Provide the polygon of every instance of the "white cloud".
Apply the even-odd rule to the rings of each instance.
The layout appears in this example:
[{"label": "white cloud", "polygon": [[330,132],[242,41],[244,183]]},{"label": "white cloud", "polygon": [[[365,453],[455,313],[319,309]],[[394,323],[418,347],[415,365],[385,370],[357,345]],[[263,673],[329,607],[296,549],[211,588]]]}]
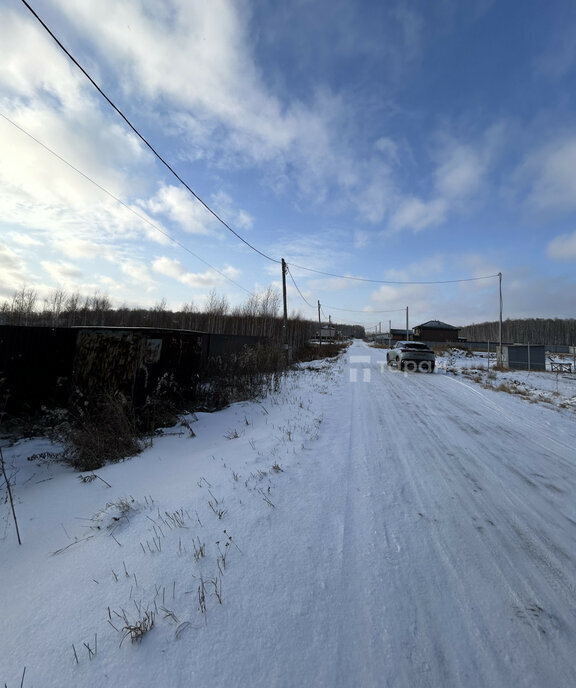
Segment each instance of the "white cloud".
[{"label": "white cloud", "polygon": [[396,143],[391,139],[387,137],[380,137],[375,143],[375,148],[380,152],[388,159],[393,161],[397,161],[398,157],[398,147]]},{"label": "white cloud", "polygon": [[[55,50],[53,42],[45,31],[33,20],[23,21],[22,7],[13,12],[5,6],[0,9],[0,41],[3,51],[2,67],[0,71],[0,81],[5,91],[27,100],[34,100],[40,92],[48,93],[64,108],[75,110],[84,99],[76,69],[64,55]],[[33,46],[33,49],[22,50],[22,46]],[[38,69],[38,64],[42,64],[42,69]]]},{"label": "white cloud", "polygon": [[228,278],[234,280],[238,279],[241,274],[240,270],[228,265],[219,271],[224,274],[222,275],[213,270],[208,270],[202,273],[194,273],[187,271],[185,267],[180,261],[161,256],[153,261],[152,267],[155,272],[172,278],[190,287],[214,287],[226,281],[224,275]]},{"label": "white cloud", "polygon": [[576,232],[569,234],[565,234],[555,237],[548,245],[546,251],[548,257],[554,260],[565,261],[572,261],[576,260]]},{"label": "white cloud", "polygon": [[140,201],[141,205],[150,212],[156,215],[163,215],[174,221],[189,234],[205,235],[210,233],[216,222],[213,216],[183,187],[178,187],[171,185],[163,185],[154,196],[147,200]]},{"label": "white cloud", "polygon": [[[87,43],[93,42],[101,64],[106,63],[126,92],[125,97],[139,97],[143,105],[154,109],[152,116],[165,124],[165,133],[180,140],[180,157],[187,160],[206,160],[212,167],[246,169],[262,166],[262,180],[279,192],[290,186],[302,196],[320,203],[334,199],[334,208],[346,201],[371,222],[380,221],[387,208],[390,184],[382,170],[382,156],[375,153],[372,160],[360,154],[343,133],[355,119],[357,105],[321,85],[306,99],[282,100],[265,82],[263,73],[255,61],[253,31],[246,5],[227,0],[199,3],[177,0],[144,10],[139,4],[119,3],[108,0],[85,0],[72,8],[66,0],[57,0],[63,13],[79,30]],[[397,10],[394,22],[404,37],[401,42],[412,50],[418,42],[419,20],[414,12]],[[389,156],[394,154],[394,141],[382,136],[376,145]],[[236,223],[251,222],[248,216],[240,214]],[[164,108],[169,114],[160,114],[158,107]]]},{"label": "white cloud", "polygon": [[71,259],[105,259],[113,261],[118,257],[117,250],[111,247],[98,242],[83,238],[76,238],[72,236],[56,237],[51,242],[54,249],[60,254]]},{"label": "white cloud", "polygon": [[55,283],[64,287],[65,288],[75,288],[81,281],[83,277],[82,271],[74,264],[62,261],[55,262],[51,261],[41,261],[41,265]]},{"label": "white cloud", "polygon": [[446,158],[439,166],[436,171],[436,186],[439,193],[445,198],[454,200],[464,198],[475,192],[479,186],[484,173],[484,165],[478,153],[470,146],[458,145],[453,148],[447,153]]},{"label": "white cloud", "polygon": [[23,279],[25,275],[25,263],[19,254],[14,251],[7,245],[0,243],[0,285],[9,288],[14,289]]},{"label": "white cloud", "polygon": [[212,195],[211,200],[214,208],[222,219],[235,228],[241,230],[250,230],[253,226],[253,219],[249,213],[242,209],[236,208],[231,197],[223,191],[219,191]]},{"label": "white cloud", "polygon": [[416,57],[420,52],[422,48],[422,33],[424,26],[424,22],[421,15],[403,4],[399,4],[392,12],[393,16],[397,19],[401,31],[403,45],[404,59]]},{"label": "white cloud", "polygon": [[355,277],[355,276],[349,274],[342,278],[328,278],[307,280],[307,289],[312,290],[312,293],[327,292],[332,292],[348,290],[348,291],[354,286],[354,281],[348,278]]},{"label": "white cloud", "polygon": [[149,272],[148,266],[144,263],[128,259],[124,259],[120,265],[121,272],[137,285],[144,285],[148,287],[154,284],[154,281]]},{"label": "white cloud", "polygon": [[[350,196],[361,217],[371,223],[378,223],[384,218],[391,208],[398,200],[398,193],[389,168],[380,164],[373,166],[370,172],[363,170],[358,173],[355,182],[352,187]],[[363,185],[359,180],[365,177],[366,181]],[[361,188],[355,188],[358,183]]]},{"label": "white cloud", "polygon": [[408,229],[416,232],[427,228],[441,224],[445,219],[448,208],[445,200],[438,198],[428,201],[423,201],[418,198],[409,196],[402,200],[397,208],[392,215],[390,222],[390,230],[397,231]]},{"label": "white cloud", "polygon": [[465,140],[458,140],[444,130],[436,133],[433,137],[435,141],[434,151],[431,157],[432,168],[429,174],[424,174],[423,179],[430,182],[430,191],[427,197],[405,193],[388,183],[391,211],[387,232],[406,230],[418,231],[443,224],[450,214],[468,212],[471,206],[478,204],[486,190],[489,172],[502,147],[506,129],[505,124],[499,122],[489,127],[479,136]]},{"label": "white cloud", "polygon": [[36,238],[28,234],[21,232],[8,232],[7,236],[12,244],[16,246],[20,246],[25,248],[30,247],[35,247],[42,246],[43,242]]},{"label": "white cloud", "polygon": [[[564,21],[562,18],[559,22],[555,22],[554,29],[548,33],[548,44],[540,54],[536,56],[533,63],[537,75],[546,77],[550,79],[559,80],[568,75],[576,66],[576,46],[573,36],[573,26],[571,21]],[[557,17],[564,17],[565,12],[560,12]]]},{"label": "white cloud", "polygon": [[[70,20],[78,25],[87,38],[93,40],[115,71],[123,69],[122,78],[126,89],[142,89],[149,99],[168,98],[174,105],[196,110],[198,120],[213,118],[223,123],[238,137],[249,133],[256,151],[261,141],[282,150],[293,137],[292,116],[282,115],[279,103],[267,95],[250,53],[247,19],[241,15],[239,4],[223,0],[214,0],[209,3],[192,3],[181,0],[149,8],[145,11],[138,5],[97,0],[86,0],[71,9],[68,3],[60,0],[59,4]],[[287,126],[278,127],[279,119]]]},{"label": "white cloud", "polygon": [[576,209],[576,135],[572,134],[555,140],[531,152],[516,173],[516,180],[528,186],[528,201],[532,207],[540,211],[570,212]]},{"label": "white cloud", "polygon": [[369,232],[362,230],[357,230],[354,234],[354,248],[359,249],[367,247],[369,245],[370,241],[371,234]]}]

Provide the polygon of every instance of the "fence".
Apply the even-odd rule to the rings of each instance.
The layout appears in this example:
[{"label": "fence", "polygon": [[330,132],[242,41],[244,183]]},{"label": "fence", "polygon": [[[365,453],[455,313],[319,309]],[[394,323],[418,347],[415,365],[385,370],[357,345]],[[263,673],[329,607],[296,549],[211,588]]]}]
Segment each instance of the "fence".
[{"label": "fence", "polygon": [[65,406],[72,392],[77,390],[86,395],[102,389],[122,393],[137,408],[164,383],[177,386],[187,398],[194,399],[196,387],[212,356],[228,357],[262,341],[260,337],[221,335],[181,330],[142,328],[109,328],[103,327],[55,328],[16,326],[0,326],[0,393],[4,399],[4,410],[10,414],[38,412],[42,406]]}]

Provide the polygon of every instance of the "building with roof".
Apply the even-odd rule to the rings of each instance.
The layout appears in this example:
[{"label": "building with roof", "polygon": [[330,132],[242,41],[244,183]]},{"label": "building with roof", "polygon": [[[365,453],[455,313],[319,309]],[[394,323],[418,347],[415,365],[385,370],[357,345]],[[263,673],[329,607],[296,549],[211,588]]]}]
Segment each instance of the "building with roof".
[{"label": "building with roof", "polygon": [[413,328],[414,339],[419,341],[443,343],[446,342],[459,342],[459,328],[438,320],[431,320]]}]

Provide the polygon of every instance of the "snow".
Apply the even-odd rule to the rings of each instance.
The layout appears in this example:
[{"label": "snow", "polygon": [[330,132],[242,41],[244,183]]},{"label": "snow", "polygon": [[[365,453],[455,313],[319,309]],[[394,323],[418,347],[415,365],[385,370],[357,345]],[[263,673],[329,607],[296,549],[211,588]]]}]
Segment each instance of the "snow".
[{"label": "snow", "polygon": [[[491,380],[482,360],[440,361],[434,375],[403,373],[387,368],[383,352],[356,341],[340,359],[303,365],[286,376],[279,391],[262,400],[235,404],[221,412],[188,417],[189,425],[169,429],[139,456],[97,471],[98,478],[84,482],[69,468],[41,457],[59,449],[40,437],[2,448],[11,474],[23,544],[17,545],[8,503],[0,504],[0,607],[2,614],[0,685],[19,686],[25,668],[24,687],[161,686],[407,686],[567,686],[576,684],[576,501],[576,437],[573,380],[545,373],[499,373]],[[497,391],[503,376],[512,376],[535,393],[513,394]],[[154,626],[133,642],[125,627],[135,624],[154,612]]]},{"label": "snow", "polygon": [[[452,349],[437,358],[437,364],[439,368],[451,374],[469,379],[496,390],[504,388],[508,392],[520,395],[532,402],[543,402],[552,406],[576,409],[576,372],[551,372],[550,367],[550,359],[547,358],[547,371],[496,370],[496,355],[476,352],[471,355],[460,349]],[[568,363],[572,365],[571,371],[576,371],[576,365],[571,357],[560,357],[555,356],[552,360]]]}]

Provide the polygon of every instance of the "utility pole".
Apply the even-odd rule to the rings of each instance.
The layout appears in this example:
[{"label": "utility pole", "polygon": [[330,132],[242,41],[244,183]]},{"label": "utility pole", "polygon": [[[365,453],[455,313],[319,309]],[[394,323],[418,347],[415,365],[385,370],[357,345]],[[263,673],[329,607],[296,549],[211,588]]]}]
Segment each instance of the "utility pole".
[{"label": "utility pole", "polygon": [[409,338],[409,309],[407,305],[406,307],[406,339],[408,342]]},{"label": "utility pole", "polygon": [[282,257],[281,261],[282,267],[282,277],[283,299],[283,340],[286,357],[286,363],[289,364],[291,359],[288,340],[287,313],[287,301],[286,278],[287,266],[285,261]]},{"label": "utility pole", "polygon": [[319,332],[319,346],[321,346],[322,338],[321,314],[321,305],[319,299],[318,302],[318,312]]},{"label": "utility pole", "polygon": [[497,360],[498,365],[502,365],[502,349],[503,345],[502,336],[502,318],[503,310],[502,287],[502,273],[500,272],[498,273],[499,281],[499,350]]}]

